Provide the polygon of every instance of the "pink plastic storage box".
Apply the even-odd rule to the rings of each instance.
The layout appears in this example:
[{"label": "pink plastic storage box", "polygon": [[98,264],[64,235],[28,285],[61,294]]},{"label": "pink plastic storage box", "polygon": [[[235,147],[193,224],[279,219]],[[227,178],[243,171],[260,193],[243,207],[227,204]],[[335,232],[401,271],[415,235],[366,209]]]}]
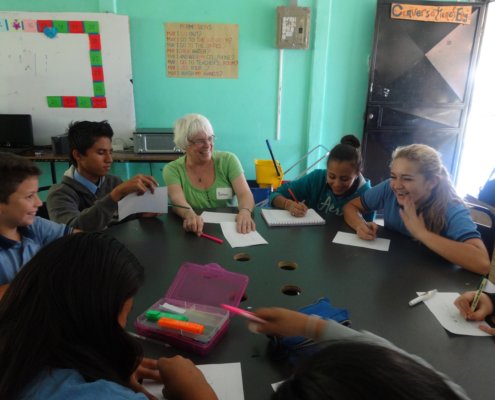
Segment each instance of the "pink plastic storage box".
[{"label": "pink plastic storage box", "polygon": [[[226,332],[228,327],[229,319],[229,312],[219,306],[223,303],[238,306],[247,286],[249,279],[246,275],[231,272],[214,263],[202,265],[186,262],[180,267],[172,284],[165,295],[139,316],[135,322],[136,331],[142,335],[159,339],[178,347],[204,355],[208,354]],[[195,334],[174,329],[162,328],[155,322],[147,320],[145,313],[149,310],[174,312],[188,317],[189,321],[202,324],[205,328],[203,334]],[[180,308],[179,312],[174,307]]]}]

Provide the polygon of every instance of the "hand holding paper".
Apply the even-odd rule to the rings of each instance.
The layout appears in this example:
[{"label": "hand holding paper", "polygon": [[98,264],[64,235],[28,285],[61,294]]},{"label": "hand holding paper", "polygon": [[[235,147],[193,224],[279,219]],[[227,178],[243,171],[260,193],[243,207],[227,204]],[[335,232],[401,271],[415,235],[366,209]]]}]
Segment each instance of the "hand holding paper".
[{"label": "hand holding paper", "polygon": [[147,191],[141,195],[134,193],[129,194],[118,202],[118,207],[119,221],[124,219],[130,215],[137,213],[152,213],[163,214],[168,212],[168,192],[167,187],[159,187],[154,189],[154,193]]}]

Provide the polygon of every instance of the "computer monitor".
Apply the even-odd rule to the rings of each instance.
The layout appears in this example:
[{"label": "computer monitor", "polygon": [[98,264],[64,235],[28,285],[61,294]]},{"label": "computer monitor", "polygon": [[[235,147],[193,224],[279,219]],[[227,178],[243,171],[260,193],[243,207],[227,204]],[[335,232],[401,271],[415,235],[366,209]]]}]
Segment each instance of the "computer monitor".
[{"label": "computer monitor", "polygon": [[33,128],[31,115],[27,114],[0,114],[0,147],[9,148],[25,148],[32,147],[34,143],[33,138]]}]

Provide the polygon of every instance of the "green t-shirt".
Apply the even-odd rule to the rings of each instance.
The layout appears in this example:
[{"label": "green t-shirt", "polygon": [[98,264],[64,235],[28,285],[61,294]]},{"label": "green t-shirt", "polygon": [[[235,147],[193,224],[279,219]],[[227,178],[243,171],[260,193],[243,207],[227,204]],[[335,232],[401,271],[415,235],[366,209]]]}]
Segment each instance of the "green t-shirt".
[{"label": "green t-shirt", "polygon": [[200,189],[193,186],[187,174],[185,166],[185,161],[186,157],[184,156],[167,164],[163,170],[163,177],[166,185],[177,184],[181,186],[187,201],[194,208],[210,208],[231,206],[235,206],[237,202],[235,196],[232,186],[232,182],[244,172],[239,160],[233,153],[218,151],[214,151],[212,157],[214,163],[215,179],[212,185],[207,189]]}]

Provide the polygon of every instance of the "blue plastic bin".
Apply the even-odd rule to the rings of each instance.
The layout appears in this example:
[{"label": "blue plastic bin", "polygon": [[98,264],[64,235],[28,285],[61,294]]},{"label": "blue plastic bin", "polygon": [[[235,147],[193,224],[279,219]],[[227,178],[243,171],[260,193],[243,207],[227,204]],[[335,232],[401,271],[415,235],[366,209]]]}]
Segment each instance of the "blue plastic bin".
[{"label": "blue plastic bin", "polygon": [[271,193],[272,189],[270,187],[266,188],[260,188],[256,181],[250,180],[248,182],[250,189],[253,194],[254,199],[256,207],[268,207],[269,197]]}]

